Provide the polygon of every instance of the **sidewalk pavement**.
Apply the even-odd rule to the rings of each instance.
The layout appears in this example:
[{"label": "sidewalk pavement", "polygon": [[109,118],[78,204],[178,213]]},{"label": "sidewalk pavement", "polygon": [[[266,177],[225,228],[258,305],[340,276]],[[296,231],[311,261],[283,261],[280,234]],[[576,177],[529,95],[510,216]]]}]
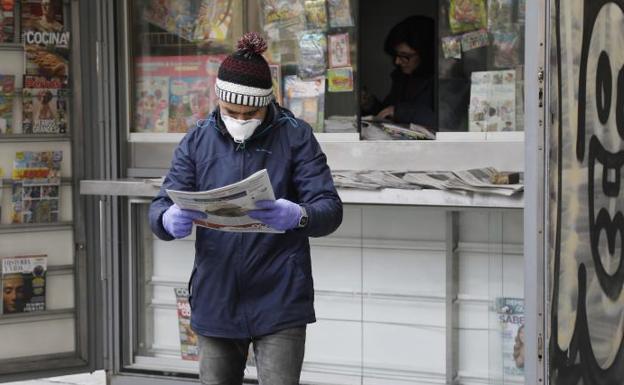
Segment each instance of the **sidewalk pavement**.
[{"label": "sidewalk pavement", "polygon": [[58,377],[43,379],[5,383],[2,385],[106,385],[105,372],[100,370],[90,374],[81,374]]}]

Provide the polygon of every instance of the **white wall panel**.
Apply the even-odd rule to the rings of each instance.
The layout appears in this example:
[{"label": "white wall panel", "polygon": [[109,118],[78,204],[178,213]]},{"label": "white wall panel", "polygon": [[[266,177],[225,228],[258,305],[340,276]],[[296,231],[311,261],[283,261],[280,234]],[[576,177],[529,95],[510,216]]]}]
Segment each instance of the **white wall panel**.
[{"label": "white wall panel", "polygon": [[429,329],[396,325],[364,324],[364,363],[365,367],[383,368],[389,371],[411,371],[415,375],[419,372],[444,374],[445,368],[445,341],[446,335],[444,329],[436,328]]},{"label": "white wall panel", "polygon": [[394,250],[369,248],[364,250],[364,291],[388,293],[413,294],[445,295],[445,255],[441,252],[410,250]]},{"label": "white wall panel", "polygon": [[361,267],[362,255],[362,249],[353,247],[334,247],[312,246],[311,250],[312,258],[312,269],[314,281],[314,286],[316,290],[328,290],[354,292],[360,292],[362,280],[361,277],[362,271]]},{"label": "white wall panel", "polygon": [[325,363],[333,365],[352,366],[357,368],[361,367],[361,346],[362,327],[360,323],[345,321],[328,321],[320,320],[309,326],[307,330],[306,350],[305,361],[311,363]]},{"label": "white wall panel", "polygon": [[75,348],[75,323],[73,318],[65,318],[63,319],[55,319],[35,322],[21,321],[16,323],[4,324],[0,328],[0,341],[2,341],[2,347],[9,347],[0,349],[0,360],[5,359],[47,354],[72,352]]},{"label": "white wall panel", "polygon": [[48,272],[46,279],[46,309],[48,310],[74,308],[74,278],[73,274],[51,274]]},{"label": "white wall panel", "polygon": [[26,232],[20,233],[12,233],[0,234],[0,257],[27,255],[44,254],[48,255],[48,265],[67,265],[73,263],[73,237],[72,230],[65,230],[61,231],[55,231],[31,233]]},{"label": "white wall panel", "polygon": [[153,242],[153,276],[185,282],[189,278],[192,270],[195,253],[194,245],[194,241],[183,239],[184,240],[165,241],[157,240]]}]

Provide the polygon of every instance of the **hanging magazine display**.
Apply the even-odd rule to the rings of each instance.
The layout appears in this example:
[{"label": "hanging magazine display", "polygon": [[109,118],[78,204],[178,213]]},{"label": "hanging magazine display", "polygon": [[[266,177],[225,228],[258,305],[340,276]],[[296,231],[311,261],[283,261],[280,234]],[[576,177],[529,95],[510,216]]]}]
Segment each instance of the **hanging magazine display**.
[{"label": "hanging magazine display", "polygon": [[488,0],[488,29],[491,31],[495,31],[508,29],[512,24],[513,20],[514,6],[515,0]]},{"label": "hanging magazine display", "polygon": [[487,23],[486,16],[485,0],[450,0],[449,17],[449,23],[452,33],[457,33],[475,30],[485,28]]},{"label": "hanging magazine display", "polygon": [[309,79],[315,77],[324,75],[327,67],[325,55],[327,47],[327,43],[325,35],[322,33],[306,33],[308,32],[300,34],[299,40],[298,76],[304,79]]},{"label": "hanging magazine display", "polygon": [[49,78],[41,76],[25,75],[22,101],[23,111],[22,134],[63,134],[67,133],[67,109],[68,101],[66,80],[61,78]]},{"label": "hanging magazine display", "polygon": [[524,347],[524,300],[520,298],[512,298],[502,297],[496,299],[496,308],[500,326],[502,341],[503,377],[506,382],[510,380],[523,381],[525,356]]},{"label": "hanging magazine display", "polygon": [[27,256],[7,257],[2,259],[2,290],[3,294],[2,309],[2,314],[6,314],[41,311],[45,310],[47,260],[47,256],[43,255],[37,255],[33,256]]},{"label": "hanging magazine display", "polygon": [[143,13],[143,18],[147,21],[170,33],[174,34],[188,40],[192,40],[195,21],[196,9],[192,9],[195,2],[189,1],[165,0],[148,0]]},{"label": "hanging magazine display", "polygon": [[469,130],[478,132],[491,131],[514,131],[516,115],[515,111],[516,101],[516,74],[515,70],[504,70],[502,71],[493,71],[473,72],[471,78],[471,84],[469,114]]},{"label": "hanging magazine display", "polygon": [[330,68],[342,67],[351,66],[350,53],[349,33],[344,33],[342,34],[328,35],[328,59]]},{"label": "hanging magazine display", "polygon": [[194,39],[199,41],[208,40],[212,40],[222,42],[227,40],[231,34],[232,12],[233,0],[202,0],[197,17],[194,33]]},{"label": "hanging magazine display", "polygon": [[22,31],[26,60],[26,74],[53,77],[68,77],[68,68],[70,41],[70,32],[62,31],[64,27],[60,0],[54,1],[37,1],[27,0],[22,3]]},{"label": "hanging magazine display", "polygon": [[306,28],[310,30],[326,30],[328,21],[326,4],[326,0],[304,0],[304,4],[306,23]]},{"label": "hanging magazine display", "polygon": [[175,295],[179,329],[181,358],[184,360],[198,361],[199,357],[198,344],[197,336],[190,326],[191,310],[189,300],[189,291],[185,288],[174,288]]},{"label": "hanging magazine display", "polygon": [[263,0],[264,30],[271,39],[294,39],[299,32],[303,31],[305,24],[305,14],[303,0]]},{"label": "hanging magazine display", "polygon": [[160,56],[140,57],[136,58],[136,89],[135,132],[185,132],[198,120],[208,115],[216,106],[217,100],[214,87],[219,66],[224,57],[223,55],[201,55],[197,56]]},{"label": "hanging magazine display", "polygon": [[520,64],[520,51],[521,39],[517,30],[511,30],[507,31],[492,31],[492,42],[494,49],[494,61],[493,65],[497,68],[513,68]]},{"label": "hanging magazine display", "polygon": [[277,64],[270,64],[269,66],[271,74],[274,96],[278,104],[283,104],[282,91],[282,83],[281,66]]},{"label": "hanging magazine display", "polygon": [[353,18],[351,14],[350,0],[328,0],[329,21],[330,27],[335,28],[346,27],[350,27],[354,26]]},{"label": "hanging magazine display", "polygon": [[289,109],[296,117],[302,119],[312,126],[315,132],[323,132],[324,110],[325,76],[307,80],[303,80],[295,76],[286,76],[284,79],[284,99],[285,107]]},{"label": "hanging magazine display", "polygon": [[64,24],[62,6],[63,0],[21,0],[20,4],[21,8],[21,28],[23,32],[28,31],[51,32],[59,32],[63,30]]},{"label": "hanging magazine display", "polygon": [[0,134],[11,134],[13,131],[13,111],[15,87],[15,75],[0,75]]},{"label": "hanging magazine display", "polygon": [[15,0],[7,0],[0,2],[0,43],[9,43],[14,41],[14,35],[15,31],[14,29],[15,19],[14,15],[15,5]]},{"label": "hanging magazine display", "polygon": [[60,172],[62,157],[62,151],[44,151],[40,152],[28,151],[21,151],[16,153],[13,169],[12,178],[14,180],[12,188],[12,223],[49,223],[59,221]]},{"label": "hanging magazine display", "polygon": [[333,68],[328,70],[327,74],[328,92],[352,92],[354,87],[353,86],[353,72],[352,67],[346,67],[342,68]]}]

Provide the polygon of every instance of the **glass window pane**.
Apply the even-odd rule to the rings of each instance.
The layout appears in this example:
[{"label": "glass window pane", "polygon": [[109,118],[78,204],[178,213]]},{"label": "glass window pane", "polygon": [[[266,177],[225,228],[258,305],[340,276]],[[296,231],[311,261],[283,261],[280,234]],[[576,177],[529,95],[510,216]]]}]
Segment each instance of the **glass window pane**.
[{"label": "glass window pane", "polygon": [[234,46],[234,42],[242,33],[242,5],[240,0],[203,1],[199,0],[168,0],[164,1],[147,0],[133,2],[131,16],[132,71],[135,75],[131,95],[133,102],[131,125],[131,132],[158,133],[186,132],[197,120],[205,118],[216,106],[216,96],[214,92],[214,84],[220,63]]},{"label": "glass window pane", "polygon": [[357,103],[355,82],[357,57],[356,0],[260,0],[249,2],[249,29],[260,31],[268,40],[269,46],[266,56],[271,66],[273,75],[277,101],[312,126],[315,132],[335,133],[356,132],[357,110]]},{"label": "glass window pane", "polygon": [[439,62],[438,71],[438,114],[440,131],[496,132],[501,131],[523,131],[523,109],[524,20],[525,0],[472,0],[468,1],[450,0],[440,7],[438,28],[439,32],[438,43]]}]

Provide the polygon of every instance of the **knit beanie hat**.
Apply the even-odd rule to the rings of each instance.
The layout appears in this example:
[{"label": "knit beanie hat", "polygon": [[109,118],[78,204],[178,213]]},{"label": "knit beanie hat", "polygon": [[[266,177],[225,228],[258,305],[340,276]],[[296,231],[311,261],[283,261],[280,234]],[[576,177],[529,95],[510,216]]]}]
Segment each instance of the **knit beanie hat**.
[{"label": "knit beanie hat", "polygon": [[268,64],[261,54],[267,50],[267,45],[264,39],[258,34],[253,31],[242,36],[238,42],[237,51],[227,57],[220,66],[215,87],[216,94],[221,100],[230,103],[240,105],[260,107],[268,105],[272,101],[273,96],[271,72]]}]

